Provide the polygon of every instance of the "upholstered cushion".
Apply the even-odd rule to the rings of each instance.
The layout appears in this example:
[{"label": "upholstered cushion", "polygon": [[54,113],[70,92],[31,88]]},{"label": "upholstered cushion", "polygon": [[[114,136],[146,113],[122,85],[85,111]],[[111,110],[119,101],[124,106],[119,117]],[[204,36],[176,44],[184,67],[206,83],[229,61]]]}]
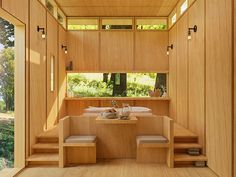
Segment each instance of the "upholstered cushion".
[{"label": "upholstered cushion", "polygon": [[95,142],[96,138],[96,136],[91,136],[86,135],[82,136],[69,136],[69,137],[65,139],[65,143],[91,143]]},{"label": "upholstered cushion", "polygon": [[137,139],[137,144],[148,143],[168,143],[168,140],[163,136],[159,135],[153,136],[149,135],[146,135],[142,136],[137,136],[136,141]]}]

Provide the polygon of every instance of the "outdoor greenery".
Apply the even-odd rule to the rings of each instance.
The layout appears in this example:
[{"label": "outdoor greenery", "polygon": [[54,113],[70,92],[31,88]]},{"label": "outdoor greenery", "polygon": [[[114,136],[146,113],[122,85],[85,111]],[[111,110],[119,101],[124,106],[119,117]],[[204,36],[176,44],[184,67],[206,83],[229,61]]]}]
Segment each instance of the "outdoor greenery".
[{"label": "outdoor greenery", "polygon": [[[158,74],[154,73],[96,73],[77,73],[75,74],[68,74],[67,83],[67,90],[68,96],[73,97],[110,97],[114,96],[119,97],[145,97],[149,96],[150,91],[152,91],[159,86],[157,84],[159,79]],[[162,87],[167,87],[164,83]]]},{"label": "outdoor greenery", "polygon": [[14,26],[4,19],[0,18],[0,170],[4,168],[12,168],[14,163],[14,118],[13,120],[14,114],[14,58]]},{"label": "outdoor greenery", "polygon": [[4,168],[13,168],[14,158],[14,119],[5,120],[1,120],[0,118],[0,170]]}]

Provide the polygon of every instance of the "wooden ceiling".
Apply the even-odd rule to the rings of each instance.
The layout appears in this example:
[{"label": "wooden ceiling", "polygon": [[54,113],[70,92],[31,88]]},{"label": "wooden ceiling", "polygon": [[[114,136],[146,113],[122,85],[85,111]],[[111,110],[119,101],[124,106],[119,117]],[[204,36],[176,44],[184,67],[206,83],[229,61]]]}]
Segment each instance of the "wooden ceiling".
[{"label": "wooden ceiling", "polygon": [[138,16],[142,17],[149,16],[168,16],[177,3],[179,1],[177,0],[56,0],[58,4],[67,16],[123,16],[132,16],[136,17]]}]

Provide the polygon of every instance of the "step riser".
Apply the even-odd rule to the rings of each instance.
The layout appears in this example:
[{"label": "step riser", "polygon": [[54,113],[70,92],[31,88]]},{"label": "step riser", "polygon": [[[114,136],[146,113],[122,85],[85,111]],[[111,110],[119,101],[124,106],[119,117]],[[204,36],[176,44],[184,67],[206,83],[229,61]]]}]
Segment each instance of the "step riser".
[{"label": "step riser", "polygon": [[59,153],[59,150],[57,149],[33,149],[33,152],[36,153]]},{"label": "step riser", "polygon": [[175,162],[174,165],[174,167],[179,168],[180,168],[183,167],[181,168],[188,167],[195,167],[194,162]]},{"label": "step riser", "polygon": [[174,143],[198,143],[198,138],[174,138]]},{"label": "step riser", "polygon": [[[188,154],[188,149],[174,149],[174,153],[184,153]],[[201,150],[200,149],[200,154],[202,154]]]},{"label": "step riser", "polygon": [[58,138],[37,138],[37,141],[35,142],[40,143],[59,143],[59,142]]},{"label": "step riser", "polygon": [[58,166],[59,164],[59,162],[42,162],[44,161],[37,162],[29,161],[28,164],[28,166]]}]

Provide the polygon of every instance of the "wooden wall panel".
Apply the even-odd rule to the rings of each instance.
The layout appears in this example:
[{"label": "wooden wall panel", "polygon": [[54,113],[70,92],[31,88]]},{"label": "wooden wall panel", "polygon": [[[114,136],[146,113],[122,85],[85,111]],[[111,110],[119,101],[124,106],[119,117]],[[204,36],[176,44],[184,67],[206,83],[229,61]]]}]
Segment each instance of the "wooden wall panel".
[{"label": "wooden wall panel", "polygon": [[68,58],[67,65],[69,61],[73,61],[73,70],[80,71],[94,71],[94,72],[99,70],[99,32],[95,31],[70,31],[67,33],[68,41]]},{"label": "wooden wall panel", "polygon": [[[110,107],[112,106],[110,101],[98,101],[74,100],[76,101],[69,100],[71,101],[66,101],[67,111],[68,115],[71,116],[78,116],[84,113],[84,109],[88,108],[90,106],[100,107],[98,106],[106,107]],[[144,100],[142,101],[117,101],[119,106],[122,106],[122,102],[130,104],[130,106],[143,106],[152,109],[153,113],[154,114],[160,116],[168,116],[169,114],[169,102],[167,101],[162,101]]]},{"label": "wooden wall panel", "polygon": [[177,122],[187,128],[188,126],[188,98],[188,43],[187,39],[188,19],[187,17],[188,13],[185,13],[182,17],[177,24],[177,104]]},{"label": "wooden wall panel", "polygon": [[206,0],[206,124],[207,146],[208,166],[220,176],[223,177],[232,177],[232,102],[232,33],[232,0]]},{"label": "wooden wall panel", "polygon": [[167,31],[159,32],[161,31],[153,32],[152,32],[148,31],[150,32],[136,32],[135,35],[135,70],[138,71],[167,71],[169,70],[169,66],[168,57],[166,54],[166,48],[168,45],[168,33]]},{"label": "wooden wall panel", "polygon": [[37,32],[37,26],[46,28],[46,10],[39,2],[35,0],[36,1],[31,1],[31,9],[30,14],[31,18],[30,25],[30,138],[31,146],[35,141],[35,136],[41,133],[46,126],[46,40],[41,38],[41,33]]},{"label": "wooden wall panel", "polygon": [[[49,129],[55,126],[58,122],[58,73],[58,23],[54,18],[48,11],[47,16],[47,65],[47,129]],[[54,58],[54,91],[51,91],[51,72],[52,58]]]},{"label": "wooden wall panel", "polygon": [[58,75],[58,103],[59,119],[60,119],[66,116],[66,105],[64,99],[66,95],[66,56],[65,52],[62,48],[62,45],[67,45],[66,34],[66,30],[65,32],[64,28],[59,25],[58,36],[58,66],[59,64],[58,69],[59,67],[58,72],[59,70]]},{"label": "wooden wall panel", "polygon": [[84,113],[84,109],[89,108],[87,107],[92,106],[99,107],[100,105],[99,101],[67,101],[66,104],[67,112],[68,116],[78,116],[83,114]]},{"label": "wooden wall panel", "polygon": [[2,4],[2,8],[4,9],[14,16],[18,19],[25,23],[26,24],[28,24],[28,20],[29,14],[28,15],[29,4],[28,0],[21,0],[19,4],[19,0],[1,0]]},{"label": "wooden wall panel", "polygon": [[177,29],[176,24],[169,32],[169,45],[173,44],[174,47],[171,51],[170,49],[169,62],[169,96],[171,99],[169,106],[170,116],[172,119],[176,120],[177,118]]},{"label": "wooden wall panel", "polygon": [[189,98],[188,107],[188,128],[199,136],[199,142],[204,148],[205,140],[205,115],[204,111],[205,107],[205,100],[204,102],[205,94],[205,56],[204,25],[204,1],[198,1],[194,2],[196,3],[189,9],[188,14],[188,27],[192,27],[197,24],[198,29],[197,33],[192,33],[192,39],[188,41],[189,46],[188,51],[188,64],[189,62],[188,68],[189,72],[188,73],[188,81],[189,89],[188,100]]},{"label": "wooden wall panel", "polygon": [[112,72],[117,71],[115,72],[121,71],[119,72],[129,71],[133,70],[133,53],[134,39],[133,32],[120,32],[104,31],[106,32],[101,32],[101,38],[100,63],[100,70],[103,71],[108,71]]},{"label": "wooden wall panel", "polygon": [[234,172],[234,177],[236,176],[236,3],[234,3],[234,125],[233,123],[234,127],[234,150],[233,148],[234,152],[234,159],[233,163],[234,165],[233,164]]}]

